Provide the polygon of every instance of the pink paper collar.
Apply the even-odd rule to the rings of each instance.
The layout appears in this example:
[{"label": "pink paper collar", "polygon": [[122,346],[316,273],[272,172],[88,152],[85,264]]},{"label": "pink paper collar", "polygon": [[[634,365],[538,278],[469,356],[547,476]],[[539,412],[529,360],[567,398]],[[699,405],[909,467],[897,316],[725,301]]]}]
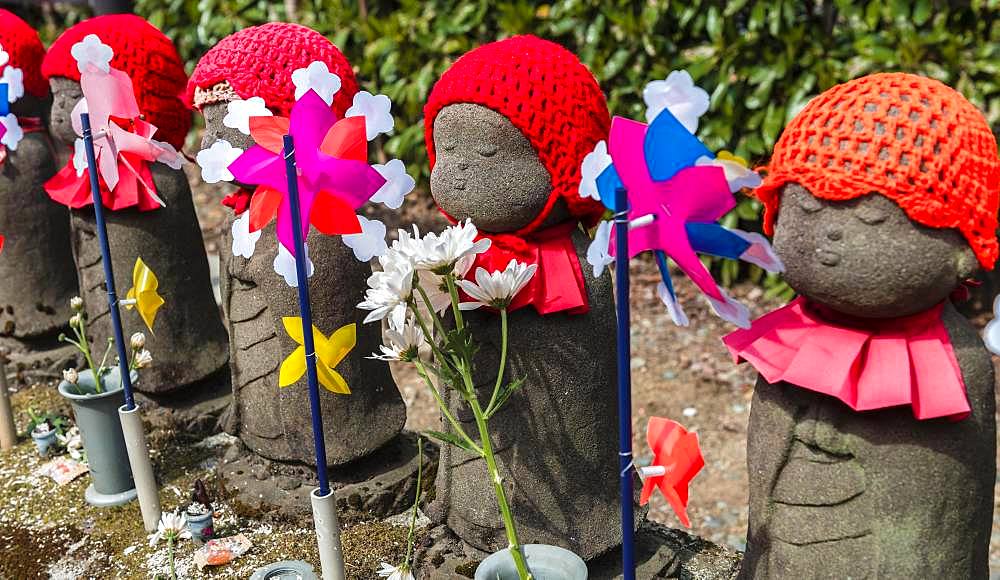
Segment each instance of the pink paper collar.
[{"label": "pink paper collar", "polygon": [[917,419],[946,417],[957,420],[967,417],[971,412],[962,375],[947,332],[941,320],[943,302],[923,312],[902,318],[875,320],[843,319],[832,322],[823,316],[823,308],[800,297],[790,303],[755,320],[750,328],[731,333],[722,339],[737,363],[747,361],[770,383],[782,381],[837,398],[856,411],[867,411],[910,404]]}]

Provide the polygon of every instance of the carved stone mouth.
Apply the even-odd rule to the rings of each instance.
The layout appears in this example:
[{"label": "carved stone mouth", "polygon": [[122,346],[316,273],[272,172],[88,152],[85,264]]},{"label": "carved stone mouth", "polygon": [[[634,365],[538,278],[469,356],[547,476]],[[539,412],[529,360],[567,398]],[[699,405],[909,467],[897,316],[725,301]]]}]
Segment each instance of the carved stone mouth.
[{"label": "carved stone mouth", "polygon": [[840,263],[841,255],[835,251],[819,248],[816,251],[817,258],[822,265],[832,267],[836,266]]},{"label": "carved stone mouth", "polygon": [[466,179],[462,178],[463,179],[456,179],[453,184],[453,189],[460,191],[464,191],[466,187],[466,183],[467,183]]}]

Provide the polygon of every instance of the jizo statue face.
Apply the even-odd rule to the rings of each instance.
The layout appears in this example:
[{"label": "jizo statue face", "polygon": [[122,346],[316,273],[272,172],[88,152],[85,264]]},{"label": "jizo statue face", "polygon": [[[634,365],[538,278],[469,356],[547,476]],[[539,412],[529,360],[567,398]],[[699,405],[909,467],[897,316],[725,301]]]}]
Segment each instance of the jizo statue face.
[{"label": "jizo statue face", "polygon": [[54,139],[63,144],[72,147],[77,137],[72,125],[71,115],[72,111],[83,95],[80,83],[64,77],[54,77],[49,80],[53,99],[51,109],[50,132]]},{"label": "jizo statue face", "polygon": [[966,241],[958,231],[925,227],[909,219],[903,210],[890,199],[874,193],[853,200],[834,202],[815,197],[800,185],[792,184],[783,187],[773,246],[785,264],[785,280],[798,292],[810,299],[851,316],[881,318],[904,316],[922,311],[944,300],[961,282],[975,273],[978,263]]},{"label": "jizo statue face", "polygon": [[254,144],[252,138],[236,129],[224,126],[223,120],[227,113],[228,102],[222,102],[204,106],[201,111],[204,118],[206,127],[201,144],[202,149],[208,148],[218,140],[226,140],[233,146],[245,151]]},{"label": "jizo statue face", "polygon": [[436,161],[430,178],[431,192],[438,205],[449,215],[460,220],[470,218],[477,227],[488,232],[509,232],[518,230],[532,222],[544,209],[551,193],[551,178],[528,139],[504,116],[484,106],[463,103],[448,106],[441,110],[434,121],[433,134]]}]

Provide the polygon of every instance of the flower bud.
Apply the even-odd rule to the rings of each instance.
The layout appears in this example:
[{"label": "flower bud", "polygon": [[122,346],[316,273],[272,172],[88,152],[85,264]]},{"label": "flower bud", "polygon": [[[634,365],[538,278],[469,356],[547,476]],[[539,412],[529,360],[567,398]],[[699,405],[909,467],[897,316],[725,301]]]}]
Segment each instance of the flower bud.
[{"label": "flower bud", "polygon": [[70,299],[70,304],[72,311],[81,312],[84,307],[84,303],[82,297],[76,296]]},{"label": "flower bud", "polygon": [[71,384],[77,384],[79,380],[79,375],[76,369],[64,369],[63,372],[63,377],[65,381]]},{"label": "flower bud", "polygon": [[80,326],[81,320],[81,318],[79,314],[75,314],[70,318],[69,322],[70,326],[75,328]]},{"label": "flower bud", "polygon": [[152,357],[151,353],[147,350],[141,350],[136,354],[135,363],[135,368],[140,369],[145,368],[151,365],[152,361]]},{"label": "flower bud", "polygon": [[131,337],[130,342],[132,350],[138,351],[143,349],[146,343],[146,338],[143,332],[135,332]]}]

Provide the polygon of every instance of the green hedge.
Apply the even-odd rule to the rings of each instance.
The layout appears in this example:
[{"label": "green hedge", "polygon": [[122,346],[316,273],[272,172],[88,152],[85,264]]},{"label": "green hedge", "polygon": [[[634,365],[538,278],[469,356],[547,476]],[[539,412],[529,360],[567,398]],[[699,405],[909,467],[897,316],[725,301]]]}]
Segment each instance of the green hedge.
[{"label": "green hedge", "polygon": [[[529,32],[564,44],[592,68],[608,96],[612,113],[638,118],[642,116],[641,90],[645,83],[680,68],[689,70],[699,84],[712,94],[712,108],[701,124],[700,135],[712,149],[728,149],[756,163],[763,162],[785,123],[814,95],[836,83],[874,71],[899,70],[925,74],[956,87],[982,109],[995,129],[1000,125],[1000,0],[953,2],[938,0],[852,2],[844,0],[693,0],[689,1],[565,0],[543,5],[524,1],[364,0],[137,0],[136,10],[173,38],[190,67],[217,40],[244,27],[269,21],[292,19],[321,31],[337,44],[355,65],[363,86],[392,97],[400,129],[385,145],[389,153],[404,160],[414,172],[426,176],[427,164],[422,132],[422,105],[435,80],[455,58],[477,45],[510,35]],[[727,221],[756,222],[759,208],[746,199]],[[727,279],[737,272],[730,266]]]}]

